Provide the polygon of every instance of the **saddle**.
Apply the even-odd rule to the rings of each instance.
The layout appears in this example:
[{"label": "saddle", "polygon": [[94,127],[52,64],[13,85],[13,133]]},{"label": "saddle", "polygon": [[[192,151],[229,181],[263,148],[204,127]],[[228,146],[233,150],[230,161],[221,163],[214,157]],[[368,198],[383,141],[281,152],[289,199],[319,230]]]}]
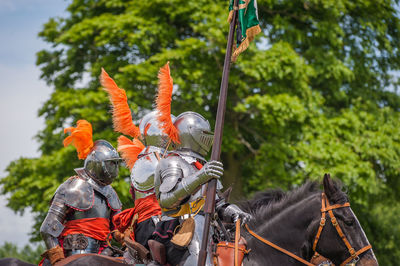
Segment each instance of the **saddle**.
[{"label": "saddle", "polygon": [[139,243],[135,241],[133,241],[128,235],[124,237],[124,242],[130,254],[134,259],[138,259],[145,263],[150,262],[152,258],[151,257],[150,251],[145,247]]}]

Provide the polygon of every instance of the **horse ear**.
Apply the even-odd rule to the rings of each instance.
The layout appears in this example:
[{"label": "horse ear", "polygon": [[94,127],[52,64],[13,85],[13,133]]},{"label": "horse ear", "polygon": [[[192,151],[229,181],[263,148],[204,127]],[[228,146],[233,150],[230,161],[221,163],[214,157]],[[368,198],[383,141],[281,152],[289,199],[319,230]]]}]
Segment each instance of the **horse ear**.
[{"label": "horse ear", "polygon": [[323,181],[324,191],[328,198],[331,198],[337,191],[337,189],[332,180],[329,173],[328,175],[327,172],[324,176]]},{"label": "horse ear", "polygon": [[232,187],[230,187],[227,189],[219,195],[221,198],[225,199],[225,202],[229,202],[230,195],[232,191]]}]

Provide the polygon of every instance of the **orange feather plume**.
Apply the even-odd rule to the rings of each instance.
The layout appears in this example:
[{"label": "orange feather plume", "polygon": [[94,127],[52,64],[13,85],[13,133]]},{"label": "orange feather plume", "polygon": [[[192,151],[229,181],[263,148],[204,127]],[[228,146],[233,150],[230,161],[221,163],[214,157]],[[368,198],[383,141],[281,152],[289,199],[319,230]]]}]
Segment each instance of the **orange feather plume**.
[{"label": "orange feather plume", "polygon": [[114,130],[123,134],[128,135],[134,138],[140,137],[140,131],[138,127],[134,125],[130,108],[129,107],[125,90],[119,88],[113,79],[108,75],[106,71],[102,68],[102,72],[100,78],[101,85],[102,85],[107,93],[112,104],[112,108],[113,124]]},{"label": "orange feather plume", "polygon": [[75,147],[78,153],[78,159],[85,159],[89,153],[94,144],[92,138],[92,126],[88,121],[84,120],[78,120],[77,123],[77,127],[70,127],[64,129],[64,134],[69,133],[71,134],[65,138],[63,142],[64,146],[65,147],[71,144]]},{"label": "orange feather plume", "polygon": [[137,158],[140,153],[145,147],[140,140],[136,139],[131,140],[124,136],[120,136],[118,139],[118,146],[117,150],[121,153],[121,156],[124,160],[129,169],[132,169],[134,165],[138,158]]},{"label": "orange feather plume", "polygon": [[173,87],[173,80],[170,74],[169,61],[167,64],[161,68],[158,74],[159,81],[158,88],[158,94],[156,98],[156,107],[158,111],[158,115],[157,117],[161,127],[164,133],[168,135],[171,140],[176,143],[180,143],[179,136],[177,128],[173,125],[171,117],[171,106]]}]

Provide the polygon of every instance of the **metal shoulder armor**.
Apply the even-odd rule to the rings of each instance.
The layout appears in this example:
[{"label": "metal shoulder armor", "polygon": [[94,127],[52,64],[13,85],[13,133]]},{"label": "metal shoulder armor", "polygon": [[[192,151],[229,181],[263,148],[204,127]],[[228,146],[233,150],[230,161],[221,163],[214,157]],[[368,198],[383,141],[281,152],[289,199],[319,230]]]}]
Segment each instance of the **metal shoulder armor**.
[{"label": "metal shoulder armor", "polygon": [[116,192],[111,186],[112,185],[101,186],[94,181],[93,179],[89,179],[88,182],[93,188],[95,190],[105,197],[107,201],[108,205],[113,211],[117,211],[121,210],[122,206],[122,204]]},{"label": "metal shoulder armor", "polygon": [[83,211],[88,210],[93,207],[94,201],[94,192],[92,187],[86,180],[81,178],[77,176],[73,176],[63,183],[56,191],[54,197],[57,195],[64,203],[67,206],[79,210]]},{"label": "metal shoulder armor", "polygon": [[185,167],[187,163],[179,156],[170,156],[159,161],[159,163],[156,172],[155,182],[156,194],[170,192],[175,187],[179,180],[183,178],[183,172],[182,167]]}]

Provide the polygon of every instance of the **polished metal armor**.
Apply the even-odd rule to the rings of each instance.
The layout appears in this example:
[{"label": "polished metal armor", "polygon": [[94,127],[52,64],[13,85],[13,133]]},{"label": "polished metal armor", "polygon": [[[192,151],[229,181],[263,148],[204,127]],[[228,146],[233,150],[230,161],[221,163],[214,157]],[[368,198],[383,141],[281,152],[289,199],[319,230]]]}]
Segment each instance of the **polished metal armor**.
[{"label": "polished metal armor", "polygon": [[135,195],[135,199],[143,198],[148,196],[154,194],[154,176],[158,163],[160,159],[163,155],[165,151],[161,148],[151,146],[147,147],[139,154],[138,159],[131,170],[131,179],[132,185],[134,189]]},{"label": "polished metal armor", "polygon": [[[152,111],[144,116],[141,120],[139,124],[139,128],[144,140],[146,146],[152,146],[164,148],[168,148],[167,147],[169,141],[168,136],[164,133],[163,132],[160,126],[160,124],[157,118],[158,111]],[[175,116],[171,115],[172,122],[176,121],[175,120]]]},{"label": "polished metal armor", "polygon": [[[186,112],[179,115],[176,119],[174,124],[179,132],[180,144],[175,146],[176,150],[172,151],[167,158],[160,160],[155,176],[155,185],[156,195],[160,205],[163,209],[163,214],[169,216],[180,215],[179,209],[185,204],[195,203],[204,197],[206,186],[203,185],[213,178],[220,178],[223,174],[223,166],[221,162],[215,161],[206,162],[204,157],[209,151],[212,145],[213,135],[208,121],[199,114],[192,112]],[[186,260],[184,265],[193,265],[197,263],[202,239],[202,233],[204,225],[204,217],[201,212],[194,216],[195,222],[195,233],[188,247],[190,255]],[[236,221],[239,217],[248,221],[250,215],[242,211],[235,205],[226,203],[216,195],[216,211],[221,214],[223,220],[229,222]],[[206,261],[206,265],[213,265],[209,255]],[[218,190],[222,189],[222,186],[218,179]],[[204,164],[199,170],[198,163]]]},{"label": "polished metal armor", "polygon": [[[166,153],[165,149],[173,146],[169,142],[168,136],[161,130],[157,117],[157,111],[153,111],[145,115],[141,120],[139,124],[139,128],[147,147],[138,155],[138,159],[131,170],[131,181],[134,191],[135,199],[143,198],[154,194],[154,173],[159,161]],[[172,122],[175,120],[175,116],[171,115]]]},{"label": "polished metal armor", "polygon": [[[61,185],[56,191],[47,215],[40,228],[40,232],[47,248],[50,249],[58,245],[58,238],[64,230],[64,223],[67,221],[88,218],[97,218],[101,217],[111,219],[112,214],[120,210],[122,205],[114,189],[109,185],[103,186],[93,180],[84,168],[75,169],[78,175],[70,178]],[[92,250],[98,241],[87,237],[88,247],[84,250],[73,252],[67,255],[78,253],[92,253]]]},{"label": "polished metal armor", "polygon": [[98,140],[94,142],[94,145],[89,154],[85,159],[84,168],[91,178],[95,180],[102,185],[107,185],[111,184],[114,179],[118,176],[119,164],[121,160],[118,153],[114,147],[108,142],[104,140]]},{"label": "polished metal armor", "polygon": [[180,206],[183,201],[188,202],[192,202],[202,197],[203,193],[201,185],[205,183],[212,178],[217,178],[222,175],[223,171],[222,163],[216,161],[212,161],[204,165],[199,171],[193,163],[197,161],[197,159],[189,156],[180,156],[177,152],[160,161],[159,165],[156,172],[155,183],[156,193],[161,207],[171,209]]},{"label": "polished metal armor", "polygon": [[[180,206],[187,203],[191,204],[196,202],[203,197],[206,187],[202,185],[212,178],[218,178],[222,176],[223,170],[222,162],[214,161],[208,162],[199,170],[194,164],[199,161],[197,158],[186,155],[182,155],[178,153],[172,153],[166,158],[161,160],[157,168],[155,178],[155,184],[156,194],[160,205],[163,209],[163,215],[172,216],[179,212]],[[204,216],[200,213],[195,216],[195,231],[192,239],[188,247],[189,255],[184,265],[192,265],[197,263],[198,256],[202,239],[202,232],[204,224]],[[213,265],[209,257],[205,265]]]},{"label": "polished metal armor", "polygon": [[176,150],[188,149],[201,155],[206,156],[212,146],[213,140],[214,135],[212,131],[209,123],[204,117],[197,113],[193,112],[185,112],[177,116],[174,125],[179,130],[179,135],[180,143],[175,146]]}]

